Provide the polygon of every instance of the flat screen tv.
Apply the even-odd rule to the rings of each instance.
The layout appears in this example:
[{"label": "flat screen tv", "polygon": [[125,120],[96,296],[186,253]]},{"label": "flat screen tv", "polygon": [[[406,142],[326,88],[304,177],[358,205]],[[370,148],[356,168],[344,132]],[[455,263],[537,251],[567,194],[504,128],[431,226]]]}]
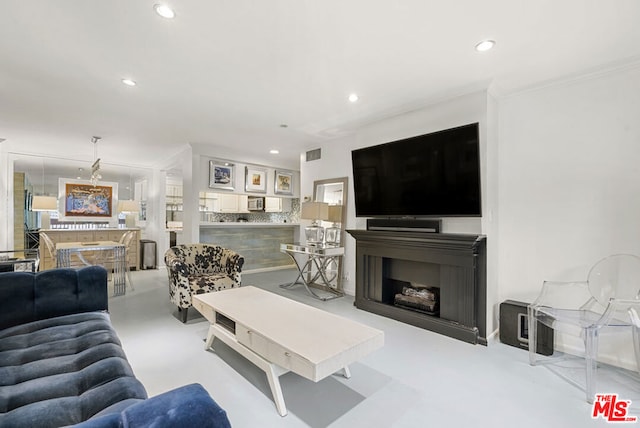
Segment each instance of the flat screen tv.
[{"label": "flat screen tv", "polygon": [[352,155],[356,216],[361,217],[415,218],[426,217],[471,216],[481,216],[481,192],[479,134],[478,122],[467,125],[351,151]]}]

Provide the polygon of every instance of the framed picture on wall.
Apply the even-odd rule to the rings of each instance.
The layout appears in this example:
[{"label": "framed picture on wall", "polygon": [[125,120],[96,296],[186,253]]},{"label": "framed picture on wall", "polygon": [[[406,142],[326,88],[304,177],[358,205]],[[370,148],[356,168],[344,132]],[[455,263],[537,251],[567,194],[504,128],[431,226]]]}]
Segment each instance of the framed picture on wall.
[{"label": "framed picture on wall", "polygon": [[209,162],[210,173],[209,176],[209,188],[213,188],[230,190],[234,190],[235,176],[235,165],[232,163],[220,161],[212,161]]},{"label": "framed picture on wall", "polygon": [[262,193],[266,193],[267,186],[266,181],[267,178],[265,169],[250,167],[245,167],[245,191],[250,192]]},{"label": "framed picture on wall", "polygon": [[113,204],[113,190],[112,186],[94,186],[90,184],[65,183],[65,216],[92,217],[111,217]]},{"label": "framed picture on wall", "polygon": [[275,174],[274,193],[276,194],[289,195],[293,195],[293,173],[286,171],[275,170]]}]

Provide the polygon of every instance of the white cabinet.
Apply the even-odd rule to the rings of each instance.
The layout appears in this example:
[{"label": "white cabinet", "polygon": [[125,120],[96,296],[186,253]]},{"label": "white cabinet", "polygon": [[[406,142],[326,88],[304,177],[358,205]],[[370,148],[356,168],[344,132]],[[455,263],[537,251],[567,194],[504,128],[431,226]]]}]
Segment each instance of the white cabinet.
[{"label": "white cabinet", "polygon": [[267,197],[265,199],[265,212],[287,212],[291,211],[291,198]]},{"label": "white cabinet", "polygon": [[[242,195],[230,193],[220,193],[200,192],[200,210],[205,212],[228,213],[248,213],[252,212],[248,208],[248,195]],[[265,197],[265,212],[291,212],[291,198]]]},{"label": "white cabinet", "polygon": [[204,192],[199,192],[199,207],[200,211],[210,212],[214,212],[216,208],[216,200],[218,195],[214,193]]},{"label": "white cabinet", "polygon": [[238,195],[232,194],[227,194],[217,193],[217,198],[213,201],[217,201],[218,204],[214,203],[214,211],[222,213],[238,213]]},{"label": "white cabinet", "polygon": [[[242,209],[241,195],[222,193],[200,192],[199,197],[200,210],[205,212],[228,213],[244,212]],[[246,199],[243,206],[246,212]]]},{"label": "white cabinet", "polygon": [[180,221],[183,219],[181,217],[183,208],[182,189],[181,185],[166,184],[166,221]]},{"label": "white cabinet", "polygon": [[166,196],[169,198],[182,198],[182,185],[167,184],[166,187]]},{"label": "white cabinet", "polygon": [[248,195],[238,195],[238,213],[249,213],[248,206]]}]

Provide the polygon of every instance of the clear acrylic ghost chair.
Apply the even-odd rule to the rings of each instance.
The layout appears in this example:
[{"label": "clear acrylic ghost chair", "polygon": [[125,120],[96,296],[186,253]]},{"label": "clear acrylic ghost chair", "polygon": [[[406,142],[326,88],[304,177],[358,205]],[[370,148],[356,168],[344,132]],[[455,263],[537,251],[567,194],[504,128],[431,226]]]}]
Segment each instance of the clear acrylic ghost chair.
[{"label": "clear acrylic ghost chair", "polygon": [[[598,367],[598,348],[600,336],[626,330],[631,334],[636,365],[636,370],[640,370],[640,258],[634,255],[624,254],[616,254],[605,258],[596,263],[589,272],[587,281],[571,282],[559,282],[545,281],[538,297],[528,308],[529,348],[530,365],[558,363],[558,368],[567,360],[584,360],[584,379],[573,384],[585,389],[587,402],[593,403],[595,393],[609,393],[617,391],[598,391],[597,381]],[[538,343],[544,333],[541,324],[552,328],[556,339],[560,333],[564,337],[578,337],[584,346],[584,350],[566,349],[564,353],[559,350],[557,340],[552,355],[547,357],[537,353]],[[634,391],[640,389],[637,373],[627,370],[622,370],[625,383],[632,382]],[[552,371],[562,375],[562,369]]]},{"label": "clear acrylic ghost chair", "polygon": [[[125,260],[126,262],[125,267],[126,279],[132,291],[134,290],[133,283],[131,279],[131,273],[129,259],[129,255],[132,250],[131,246],[136,235],[136,231],[130,230],[122,234],[118,242],[120,244],[124,245],[125,249]],[[114,253],[110,251],[100,252],[100,257],[96,262],[96,264],[104,266],[109,272],[109,280],[112,280],[112,274],[115,269],[115,265],[116,261]]]},{"label": "clear acrylic ghost chair", "polygon": [[48,253],[54,264],[54,266],[57,262],[57,255],[55,243],[52,240],[46,233],[40,231],[39,236],[39,237],[44,243]]},{"label": "clear acrylic ghost chair", "polygon": [[125,246],[125,251],[126,269],[125,267],[126,274],[126,278],[132,291],[134,290],[133,283],[131,279],[131,272],[129,260],[129,255],[132,250],[132,244],[136,235],[136,231],[131,230],[124,233],[119,242]]},{"label": "clear acrylic ghost chair", "polygon": [[[51,238],[44,232],[40,232],[39,235],[40,239],[44,242],[45,246],[54,266],[57,266],[57,252],[56,245]],[[77,268],[92,264],[80,253],[73,253],[70,257],[70,267]]]}]

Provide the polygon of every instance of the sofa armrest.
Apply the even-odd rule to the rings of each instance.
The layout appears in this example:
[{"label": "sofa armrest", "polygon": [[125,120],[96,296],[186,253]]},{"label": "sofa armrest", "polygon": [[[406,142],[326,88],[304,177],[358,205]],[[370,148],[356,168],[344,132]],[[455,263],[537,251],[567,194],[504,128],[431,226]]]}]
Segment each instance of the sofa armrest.
[{"label": "sofa armrest", "polygon": [[91,266],[80,269],[62,268],[43,271],[38,273],[24,272],[9,272],[0,274],[0,329],[6,328],[25,323],[59,316],[92,311],[103,311],[108,309],[107,280],[107,272],[102,266]]},{"label": "sofa armrest", "polygon": [[78,428],[107,428],[116,427],[141,428],[145,427],[164,428],[182,427],[215,428],[230,428],[231,426],[225,411],[217,404],[200,384],[190,384],[150,398],[125,408],[122,412],[108,414],[88,420],[74,426]]}]

